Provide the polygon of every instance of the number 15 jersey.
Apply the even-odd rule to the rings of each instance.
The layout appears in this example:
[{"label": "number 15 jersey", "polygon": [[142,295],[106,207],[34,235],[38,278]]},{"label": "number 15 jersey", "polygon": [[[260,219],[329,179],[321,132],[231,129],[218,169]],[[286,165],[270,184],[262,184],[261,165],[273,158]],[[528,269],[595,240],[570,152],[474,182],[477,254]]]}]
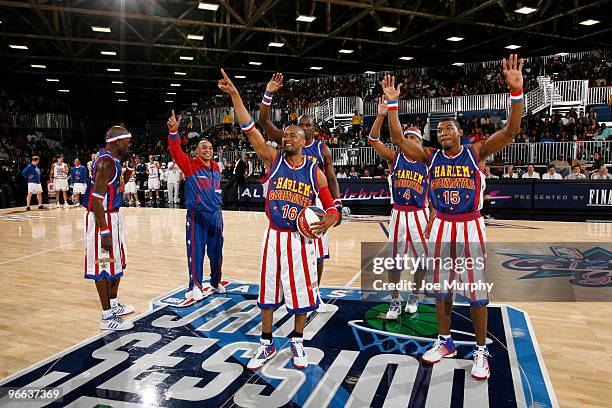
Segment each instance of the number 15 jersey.
[{"label": "number 15 jersey", "polygon": [[485,176],[478,164],[478,158],[471,145],[462,145],[458,154],[453,157],[447,156],[441,149],[432,149],[428,165],[429,172],[430,200],[434,208],[437,212],[449,214],[466,214],[481,210],[485,185]]},{"label": "number 15 jersey", "polygon": [[311,160],[307,160],[304,156],[301,164],[295,168],[290,165],[283,154],[278,152],[267,175],[260,181],[263,185],[266,202],[266,213],[272,227],[283,230],[297,231],[297,215],[302,209],[313,205],[318,194],[317,175],[317,164]]}]

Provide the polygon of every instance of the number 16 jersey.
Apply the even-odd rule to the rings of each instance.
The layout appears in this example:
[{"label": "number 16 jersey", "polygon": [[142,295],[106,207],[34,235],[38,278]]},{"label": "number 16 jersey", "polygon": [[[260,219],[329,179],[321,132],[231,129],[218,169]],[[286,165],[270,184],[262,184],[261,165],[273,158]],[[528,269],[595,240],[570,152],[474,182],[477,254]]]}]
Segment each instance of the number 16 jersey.
[{"label": "number 16 jersey", "polygon": [[478,164],[478,158],[471,145],[462,145],[458,155],[451,157],[446,155],[442,149],[432,149],[428,165],[430,192],[430,200],[435,210],[440,213],[451,214],[465,214],[480,211],[482,207],[483,195],[485,187],[485,176]]},{"label": "number 16 jersey", "polygon": [[266,213],[272,227],[283,230],[297,231],[296,217],[302,209],[313,205],[318,194],[317,175],[317,164],[303,157],[302,163],[295,168],[290,165],[283,154],[278,152],[267,175],[260,181],[263,185],[266,202]]}]

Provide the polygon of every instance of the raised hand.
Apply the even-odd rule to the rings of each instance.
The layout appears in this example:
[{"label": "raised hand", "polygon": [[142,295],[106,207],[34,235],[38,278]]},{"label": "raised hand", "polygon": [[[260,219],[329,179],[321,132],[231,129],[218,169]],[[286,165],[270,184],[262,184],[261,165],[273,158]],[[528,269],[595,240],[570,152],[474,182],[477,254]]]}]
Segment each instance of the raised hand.
[{"label": "raised hand", "polygon": [[175,131],[179,128],[181,121],[181,117],[176,117],[175,114],[174,110],[172,110],[172,113],[167,122],[168,129],[171,131]]},{"label": "raised hand", "polygon": [[511,54],[506,62],[505,57],[502,61],[502,68],[505,79],[511,91],[519,91],[523,86],[523,79],[522,72],[524,61],[525,60],[521,58],[519,61],[517,54]]},{"label": "raised hand", "polygon": [[225,72],[224,69],[221,69],[221,73],[223,77],[223,78],[218,81],[218,86],[222,91],[227,93],[231,95],[231,96],[239,94],[237,89]]},{"label": "raised hand", "polygon": [[266,92],[274,94],[275,93],[283,86],[283,74],[281,73],[277,73],[273,74],[271,79],[266,86]]},{"label": "raised hand", "polygon": [[398,84],[396,88],[395,82],[396,80],[394,76],[386,75],[384,79],[381,82],[382,88],[387,100],[399,100],[402,85],[402,83]]},{"label": "raised hand", "polygon": [[386,103],[386,99],[384,95],[378,99],[378,110],[377,112],[378,116],[386,116],[388,111],[388,108]]}]

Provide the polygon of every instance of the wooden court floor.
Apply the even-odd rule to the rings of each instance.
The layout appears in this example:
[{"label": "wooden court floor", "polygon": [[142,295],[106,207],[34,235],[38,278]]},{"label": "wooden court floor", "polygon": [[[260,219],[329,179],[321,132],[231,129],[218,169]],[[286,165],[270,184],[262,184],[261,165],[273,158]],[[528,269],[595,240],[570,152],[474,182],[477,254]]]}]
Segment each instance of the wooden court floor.
[{"label": "wooden court floor", "polygon": [[[25,212],[21,208],[0,210],[0,312],[0,378],[9,375],[98,333],[99,317],[99,303],[93,283],[82,278],[84,250],[82,212],[80,208]],[[559,403],[561,407],[611,407],[612,400],[612,303],[522,302],[511,304],[528,312]],[[137,315],[148,310],[151,299],[187,283],[185,247],[185,210],[124,208],[128,237],[128,268],[119,291],[122,302],[135,305]],[[258,282],[261,235],[266,224],[265,214],[256,212],[225,212],[224,279]],[[331,260],[326,263],[323,286],[359,286],[360,242],[365,241],[387,241],[380,223],[386,220],[383,216],[372,219],[350,220],[331,231]],[[495,221],[504,228],[486,228],[490,242],[527,242],[544,247],[551,242],[612,242],[612,224],[521,221]]]}]

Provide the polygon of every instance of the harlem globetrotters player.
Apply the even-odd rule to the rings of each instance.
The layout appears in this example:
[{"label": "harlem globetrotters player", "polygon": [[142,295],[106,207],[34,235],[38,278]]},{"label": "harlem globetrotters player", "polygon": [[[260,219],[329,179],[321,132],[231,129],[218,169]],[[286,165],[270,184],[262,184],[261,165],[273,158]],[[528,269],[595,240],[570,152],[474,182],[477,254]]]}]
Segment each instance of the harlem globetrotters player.
[{"label": "harlem globetrotters player", "polygon": [[[120,330],[130,330],[134,323],[123,321],[120,316],[133,312],[133,306],[119,304],[117,297],[119,283],[127,264],[127,249],[125,243],[125,229],[122,215],[118,212],[124,203],[123,194],[119,191],[122,172],[122,158],[126,158],[130,145],[131,134],[122,126],[113,126],[106,132],[106,146],[92,163],[91,177],[82,204],[87,210],[84,216],[86,248],[85,263],[85,279],[94,279],[103,310],[100,325],[101,329]],[[132,162],[124,174],[127,179],[135,168]]]},{"label": "harlem globetrotters player", "polygon": [[[308,159],[314,162],[324,173],[328,181],[329,189],[331,194],[334,199],[334,204],[340,215],[342,207],[338,182],[335,173],[331,152],[328,146],[321,141],[314,139],[314,133],[315,129],[313,121],[310,116],[305,114],[298,118],[298,125],[305,131],[306,143],[302,149],[302,154]],[[283,73],[275,73],[267,84],[265,93],[262,99],[258,123],[261,125],[268,137],[281,145],[283,135],[283,131],[277,128],[270,119],[270,108],[273,96],[283,85]],[[317,259],[318,285],[320,284],[324,267],[324,260],[330,258],[329,247],[329,234],[326,233],[316,241],[318,258]],[[325,305],[321,300],[318,312],[326,312]]]},{"label": "harlem globetrotters player", "polygon": [[[508,61],[502,59],[502,71],[510,90],[511,110],[505,127],[484,140],[470,145],[461,145],[462,131],[455,120],[443,120],[438,124],[437,135],[442,149],[425,148],[403,139],[397,108],[401,85],[395,85],[395,77],[386,76],[382,83],[383,90],[388,100],[390,127],[393,142],[410,158],[428,164],[431,201],[436,213],[429,235],[429,256],[436,260],[452,258],[452,262],[436,262],[428,270],[434,284],[441,284],[441,288],[436,294],[436,310],[440,331],[438,338],[431,349],[424,354],[422,360],[426,363],[433,364],[457,354],[450,332],[451,316],[453,304],[451,291],[445,288],[444,282],[484,283],[484,261],[486,236],[480,210],[482,206],[485,177],[482,168],[487,157],[503,149],[519,131],[523,107],[523,79],[522,75],[523,59],[519,61],[516,54],[511,54]],[[470,302],[470,310],[477,342],[473,355],[472,377],[479,380],[486,380],[490,374],[486,344],[488,293],[472,287],[460,294]],[[467,271],[462,274],[457,268],[459,258],[472,261],[465,264]]]},{"label": "harlem globetrotters player", "polygon": [[[390,219],[389,242],[392,247],[392,257],[402,254],[418,258],[427,254],[426,233],[430,219],[428,208],[428,192],[427,167],[425,163],[414,161],[406,157],[404,153],[394,151],[380,141],[381,129],[388,110],[384,96],[379,99],[377,116],[372,126],[368,140],[379,156],[389,164],[391,181],[391,190],[394,204]],[[385,318],[393,320],[397,319],[402,311],[401,298],[397,290],[392,290],[390,306]],[[406,141],[422,146],[422,136],[419,129],[410,127],[402,134]],[[406,313],[417,313],[419,297],[414,293],[409,293],[405,309]],[[414,277],[415,289],[419,289],[425,277],[424,267],[414,271]],[[395,283],[399,282],[401,271],[389,270],[389,281]]]},{"label": "harlem globetrotters player", "polygon": [[219,88],[230,95],[239,123],[265,166],[266,174],[262,180],[266,202],[266,214],[270,223],[264,234],[262,242],[262,261],[258,305],[262,312],[262,332],[260,345],[246,366],[250,370],[258,370],[275,355],[276,350],[272,337],[273,312],[284,302],[289,313],[294,315],[295,323],[291,339],[291,351],[294,368],[303,368],[309,365],[303,344],[303,333],[306,321],[306,313],[317,308],[319,300],[316,294],[316,282],[317,278],[315,244],[297,231],[296,219],[301,210],[312,205],[318,197],[327,213],[320,222],[313,224],[313,232],[319,235],[337,223],[339,215],[333,204],[326,177],[314,162],[304,157],[302,151],[305,141],[305,133],[300,127],[293,125],[286,127],[282,140],[282,153],[267,144],[247,111],[237,89],[222,69],[223,78],[218,83]]}]

